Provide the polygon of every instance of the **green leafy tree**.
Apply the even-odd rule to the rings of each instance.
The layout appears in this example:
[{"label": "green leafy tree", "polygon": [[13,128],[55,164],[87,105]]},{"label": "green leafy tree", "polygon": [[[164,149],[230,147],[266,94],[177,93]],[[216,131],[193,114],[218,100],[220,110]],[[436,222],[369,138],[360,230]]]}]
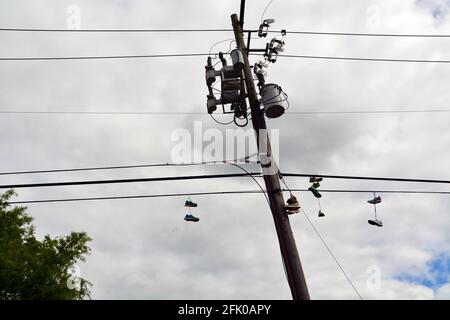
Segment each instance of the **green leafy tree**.
[{"label": "green leafy tree", "polygon": [[90,298],[90,291],[91,283],[72,271],[76,262],[85,261],[85,257],[91,252],[87,244],[92,240],[86,233],[73,232],[69,235],[52,239],[48,234],[42,241],[35,238],[35,229],[32,223],[33,218],[26,213],[26,207],[12,207],[7,201],[16,194],[11,189],[0,196],[0,299],[5,300],[57,299],[76,300]]}]

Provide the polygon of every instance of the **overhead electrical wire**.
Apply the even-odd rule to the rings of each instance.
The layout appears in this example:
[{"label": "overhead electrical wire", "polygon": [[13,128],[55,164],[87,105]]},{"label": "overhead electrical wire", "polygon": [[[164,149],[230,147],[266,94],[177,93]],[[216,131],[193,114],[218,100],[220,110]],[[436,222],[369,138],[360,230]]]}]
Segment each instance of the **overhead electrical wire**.
[{"label": "overhead electrical wire", "polygon": [[404,113],[443,113],[450,112],[450,109],[408,109],[404,110],[398,109],[399,110],[392,109],[390,110],[354,110],[332,111],[291,111],[287,114],[302,115],[312,115],[323,114],[327,115],[334,114],[340,115],[345,114],[381,114]]},{"label": "overhead electrical wire", "polygon": [[253,193],[258,194],[263,192],[260,190],[242,190],[238,191],[218,191],[202,192],[180,193],[159,194],[141,195],[120,196],[100,197],[75,198],[57,199],[31,200],[17,201],[7,202],[10,204],[20,204],[43,203],[68,202],[90,201],[105,200],[116,200],[148,198],[174,197],[189,196],[219,195],[234,194],[251,194]]},{"label": "overhead electrical wire", "polygon": [[[54,173],[69,172],[92,171],[108,170],[125,169],[141,168],[160,167],[165,167],[188,166],[195,166],[213,164],[224,164],[226,161],[227,163],[238,160],[226,160],[224,161],[209,161],[194,163],[167,163],[145,164],[132,165],[110,166],[89,167],[77,168],[54,169],[44,170],[32,170],[20,171],[0,172],[0,176],[5,175],[14,175],[33,174]],[[247,162],[252,164],[257,162]]]},{"label": "overhead electrical wire", "polygon": [[[286,30],[287,35],[288,34],[313,35],[337,36],[346,36],[369,37],[396,37],[419,38],[450,38],[450,34],[409,34],[387,33],[367,33],[345,32],[331,32],[309,31],[294,31]],[[281,33],[281,31],[267,31],[270,33]]]},{"label": "overhead electrical wire", "polygon": [[313,59],[336,60],[355,61],[378,62],[389,62],[412,63],[443,63],[447,64],[450,63],[450,60],[438,60],[416,59],[401,59],[379,58],[375,58],[353,57],[349,57],[327,56],[305,55],[295,55],[281,54],[277,57],[290,58]]},{"label": "overhead electrical wire", "polygon": [[130,59],[153,58],[161,58],[184,57],[191,57],[208,56],[208,53],[181,53],[177,54],[157,54],[135,55],[121,55],[99,56],[79,56],[57,57],[0,57],[0,61],[34,61],[57,60],[92,60],[115,59]]},{"label": "overhead electrical wire", "polygon": [[75,181],[53,182],[38,183],[18,184],[0,185],[0,189],[7,189],[30,188],[46,187],[69,186],[91,185],[108,184],[138,183],[145,182],[170,181],[190,180],[211,179],[231,178],[238,177],[247,177],[250,175],[260,175],[260,173],[254,173],[250,172],[249,174],[245,173],[225,174],[202,175],[180,176],[155,177],[147,178],[120,179],[102,180],[93,180]]},{"label": "overhead electrical wire", "polygon": [[[320,192],[323,193],[368,193],[391,194],[419,194],[442,195],[450,195],[450,191],[437,191],[415,190],[382,190],[384,189],[378,190],[372,190],[350,189],[321,189]],[[292,189],[283,189],[283,191],[304,192],[310,192],[310,190],[306,189],[290,188]]]},{"label": "overhead electrical wire", "polygon": [[425,183],[450,184],[450,180],[444,180],[424,179],[404,178],[382,177],[357,176],[333,175],[327,175],[307,174],[283,173],[283,177],[308,177],[315,176],[330,179],[335,179],[358,180],[365,180],[380,181],[403,182]]},{"label": "overhead electrical wire", "polygon": [[[233,29],[221,28],[196,28],[160,29],[143,28],[137,29],[89,29],[71,29],[49,28],[0,28],[0,31],[9,32],[47,32],[70,33],[178,33],[209,32],[233,32]],[[417,34],[395,33],[374,33],[354,32],[312,31],[304,30],[306,31],[296,30],[292,31],[287,29],[287,34],[314,35],[337,36],[377,37],[392,37],[425,38],[450,38],[450,34]],[[257,32],[257,30],[245,30],[244,28],[243,32]],[[270,33],[276,33],[278,34],[282,31],[267,31]]]},{"label": "overhead electrical wire", "polygon": [[[181,53],[177,54],[158,54],[136,55],[121,55],[99,56],[78,56],[56,57],[0,57],[0,61],[39,61],[62,60],[92,60],[115,59],[130,59],[153,58],[191,57],[209,56],[209,53]],[[290,58],[313,59],[338,60],[356,61],[379,62],[426,63],[450,63],[450,60],[437,60],[415,59],[399,59],[377,58],[349,57],[324,56],[308,55],[292,55],[282,54],[277,57]],[[252,55],[261,56],[260,54],[250,53]]]},{"label": "overhead electrical wire", "polygon": [[191,29],[187,28],[171,29],[112,29],[56,29],[34,28],[0,28],[0,31],[25,32],[57,32],[80,33],[135,33],[166,33],[197,32],[232,32],[234,29],[221,29],[195,28]]},{"label": "overhead electrical wire", "polygon": [[146,111],[45,111],[41,110],[31,111],[22,111],[4,110],[0,110],[0,114],[43,114],[66,115],[209,115],[204,112],[168,112]]},{"label": "overhead electrical wire", "polygon": [[[174,197],[191,196],[223,195],[242,194],[255,194],[266,193],[266,190],[262,189],[258,190],[246,190],[224,191],[193,192],[181,193],[152,194],[142,195],[113,196],[97,197],[64,198],[54,199],[26,200],[7,202],[10,204],[20,204],[43,203],[72,202],[74,202],[108,200],[119,200],[134,199],[155,198]],[[446,195],[450,195],[450,191],[431,191],[409,190],[356,190],[334,189],[332,190],[320,190],[321,193],[371,193],[376,192],[382,194],[423,194]],[[289,189],[282,189],[283,192],[311,192],[307,189],[298,189],[293,188]]]},{"label": "overhead electrical wire", "polygon": [[[183,180],[217,178],[223,178],[240,176],[261,175],[261,173],[247,173],[245,174],[221,174],[211,175],[189,176],[160,177],[112,180],[73,181],[69,182],[40,183],[28,184],[22,184],[0,185],[0,189],[13,188],[40,187],[53,186],[84,185],[98,184],[121,183],[144,182],[156,181]],[[83,171],[106,170],[115,169],[136,168],[166,166],[178,166],[201,165],[216,163],[225,163],[232,164],[225,161],[213,161],[206,162],[183,164],[169,164],[167,163],[153,164],[131,165],[117,166],[93,167],[79,168],[57,169],[37,170],[28,170],[5,172],[0,172],[0,175],[31,174],[38,173],[66,172],[75,171]],[[401,182],[444,184],[450,184],[450,180],[426,179],[407,178],[385,177],[356,176],[342,175],[330,175],[303,173],[281,173],[285,177],[306,177],[316,176],[329,179],[362,180]],[[236,160],[228,160],[231,161],[238,161]]]},{"label": "overhead electrical wire", "polygon": [[[168,112],[146,111],[50,111],[38,110],[34,111],[28,110],[19,111],[9,110],[0,110],[0,114],[23,115],[68,115],[199,115],[210,116],[210,114],[203,112]],[[450,108],[444,109],[432,109],[434,108],[426,109],[390,109],[382,110],[384,109],[365,110],[361,108],[363,110],[353,110],[331,111],[327,110],[303,111],[289,111],[288,114],[293,115],[335,115],[358,114],[392,114],[399,113],[397,114],[420,113],[446,113],[450,112]],[[228,114],[219,114],[217,115],[224,116]],[[220,124],[226,124],[225,122]]]}]

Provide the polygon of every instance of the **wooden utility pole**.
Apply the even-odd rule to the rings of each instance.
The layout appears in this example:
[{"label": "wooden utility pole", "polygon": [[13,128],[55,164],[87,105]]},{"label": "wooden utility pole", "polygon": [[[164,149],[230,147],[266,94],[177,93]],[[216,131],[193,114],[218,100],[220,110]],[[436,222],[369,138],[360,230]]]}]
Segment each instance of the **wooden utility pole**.
[{"label": "wooden utility pole", "polygon": [[[301,263],[287,213],[284,208],[285,204],[279,181],[278,168],[273,172],[264,174],[264,178],[267,192],[278,238],[284,265],[292,295],[294,300],[308,300],[310,299]],[[248,58],[248,54],[244,40],[241,25],[237,14],[232,14],[231,19],[238,49],[242,50],[244,61],[244,68],[242,73],[244,78],[251,110],[253,128],[254,128],[257,140],[258,150],[260,150],[260,131],[267,135],[267,128],[263,112],[261,110]],[[269,138],[268,136],[263,136],[264,142],[268,144],[263,146],[271,162],[270,166],[277,166],[272,156]]]}]

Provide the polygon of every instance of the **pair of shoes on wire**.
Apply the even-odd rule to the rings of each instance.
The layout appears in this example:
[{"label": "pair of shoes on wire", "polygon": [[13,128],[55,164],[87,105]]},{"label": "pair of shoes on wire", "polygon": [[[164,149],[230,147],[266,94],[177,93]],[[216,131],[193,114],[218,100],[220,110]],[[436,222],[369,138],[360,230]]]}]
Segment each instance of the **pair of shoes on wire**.
[{"label": "pair of shoes on wire", "polygon": [[372,219],[368,220],[368,222],[369,224],[374,226],[381,227],[383,226],[383,222],[377,218],[376,204],[378,204],[382,202],[381,198],[380,196],[376,196],[375,192],[374,194],[374,198],[370,200],[366,201],[370,204],[374,205],[374,209],[375,219]]},{"label": "pair of shoes on wire", "polygon": [[300,211],[300,205],[296,197],[292,194],[291,194],[289,199],[287,200],[287,204],[285,207],[286,213],[289,215],[297,213]]},{"label": "pair of shoes on wire", "polygon": [[322,196],[317,189],[318,188],[320,187],[320,183],[318,183],[324,179],[321,177],[319,177],[311,176],[309,180],[310,183],[314,183],[312,185],[308,190],[312,192],[315,197],[319,199],[319,198],[323,197]]},{"label": "pair of shoes on wire", "polygon": [[200,220],[199,218],[194,216],[191,212],[191,208],[199,207],[198,206],[198,204],[193,202],[190,198],[189,199],[185,201],[185,207],[189,208],[189,212],[184,218],[185,221],[190,222],[197,222]]}]

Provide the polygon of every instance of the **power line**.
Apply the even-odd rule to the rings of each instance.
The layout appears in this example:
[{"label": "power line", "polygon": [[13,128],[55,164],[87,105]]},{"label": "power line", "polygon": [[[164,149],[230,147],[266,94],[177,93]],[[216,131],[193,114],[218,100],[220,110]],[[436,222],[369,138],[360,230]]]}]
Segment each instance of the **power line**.
[{"label": "power line", "polygon": [[[229,32],[233,31],[232,29],[220,28],[213,28],[209,29],[199,28],[159,29],[142,28],[140,29],[69,29],[47,28],[0,28],[0,31],[9,32],[50,32],[73,33],[177,33],[210,32]],[[410,34],[388,33],[369,33],[347,32],[332,32],[310,31],[291,31],[287,30],[287,34],[314,35],[347,36],[374,37],[401,37],[424,38],[449,38],[450,34]],[[267,31],[271,33],[280,33],[281,31]],[[253,32],[257,32],[257,30],[244,30],[244,32],[252,31]]]},{"label": "power line", "polygon": [[193,180],[208,179],[219,179],[224,178],[243,177],[247,177],[250,175],[260,175],[260,173],[241,173],[237,174],[222,174],[206,175],[184,176],[155,177],[149,178],[120,179],[106,180],[98,180],[76,181],[55,182],[47,183],[38,183],[20,184],[0,185],[0,189],[10,189],[27,188],[48,187],[65,186],[88,185],[111,184],[134,183],[146,182],[167,181]]},{"label": "power line", "polygon": [[32,61],[55,60],[89,60],[112,59],[129,59],[152,58],[160,58],[183,57],[188,57],[209,56],[209,53],[181,53],[179,54],[159,54],[137,55],[122,55],[100,56],[82,56],[60,57],[8,57],[0,58],[0,61]]},{"label": "power line", "polygon": [[139,195],[122,196],[100,197],[76,198],[56,199],[34,200],[26,200],[22,201],[8,202],[10,204],[20,204],[43,203],[68,202],[92,201],[103,200],[111,200],[130,199],[153,198],[170,197],[193,196],[215,195],[238,194],[258,194],[263,192],[260,190],[243,190],[239,191],[227,191],[205,192],[177,193],[161,194]]},{"label": "power line", "polygon": [[[144,178],[126,179],[104,180],[80,181],[61,182],[49,183],[18,184],[4,185],[0,185],[0,189],[21,188],[44,187],[62,186],[83,185],[108,184],[123,183],[148,182],[157,181],[189,180],[198,179],[226,178],[231,177],[237,177],[255,175],[259,175],[262,173],[246,173],[244,174],[222,174],[210,175],[188,176],[160,177]],[[357,180],[387,181],[394,182],[434,183],[435,184],[450,184],[449,180],[420,179],[408,178],[377,177],[359,176],[333,175],[310,174],[298,173],[283,173],[283,177],[304,177],[319,176],[323,178],[334,179]],[[147,164],[149,165],[125,166],[103,167],[86,168],[64,169],[33,171],[26,171],[4,172],[1,175],[15,174],[38,173],[58,172],[69,171],[98,170],[116,169],[124,168],[158,166],[167,166],[167,164]],[[207,164],[205,163],[201,163],[197,164],[189,164],[192,165],[196,165]]]},{"label": "power line", "polygon": [[[0,58],[0,61],[35,61],[58,60],[90,60],[113,59],[129,59],[152,58],[188,57],[208,56],[211,54],[205,53],[185,53],[181,54],[160,54],[138,55],[123,55],[101,56],[81,56],[59,57],[6,57]],[[375,58],[342,57],[328,56],[298,55],[288,55],[278,55],[279,57],[290,58],[313,59],[339,60],[358,61],[383,62],[431,63],[450,63],[450,60],[434,60],[412,59],[397,59]],[[260,54],[250,54],[252,55],[261,56]]]},{"label": "power line", "polygon": [[177,33],[186,32],[190,33],[195,32],[230,32],[234,30],[230,29],[206,29],[202,28],[192,29],[187,28],[175,29],[54,29],[32,28],[0,28],[0,31],[25,32],[57,32],[80,33]]},{"label": "power line", "polygon": [[[326,56],[304,55],[290,55],[285,54],[281,55],[278,55],[278,57],[290,58],[313,59],[337,60],[358,61],[381,62],[390,62],[413,63],[450,63],[450,60],[436,60],[414,59],[398,59],[378,58],[374,58],[352,57],[346,57]],[[257,53],[252,55],[258,55]]]},{"label": "power line", "polygon": [[304,115],[330,114],[381,114],[404,113],[443,113],[450,112],[450,109],[416,109],[396,110],[392,109],[390,110],[357,110],[359,111],[354,110],[332,111],[301,111],[287,112],[287,114]]},{"label": "power line", "polygon": [[[307,31],[291,31],[287,30],[287,34],[315,35],[338,36],[349,36],[372,37],[398,37],[421,38],[449,38],[450,36],[449,34],[400,34],[378,33],[358,33],[352,32],[354,33],[344,32],[329,32]],[[268,31],[271,33],[279,33],[282,31]]]},{"label": "power line", "polygon": [[[412,190],[365,190],[345,189],[321,189],[320,192],[323,193],[368,193],[391,194],[422,194],[443,195],[450,195],[450,191],[434,191]],[[301,192],[310,192],[310,190],[306,189],[292,189],[291,187],[290,191]],[[282,190],[284,191],[288,191],[287,188],[286,190]]]},{"label": "power line", "polygon": [[305,217],[312,227],[316,234],[323,244],[326,249],[329,253],[337,265],[338,267],[346,278],[349,283],[360,299],[363,300],[363,298],[354,284],[340,263],[335,255],[327,244],[326,242],[317,229],[303,208],[301,208],[301,210],[304,214]]},{"label": "power line", "polygon": [[307,177],[316,176],[324,178],[335,179],[358,180],[367,180],[380,181],[401,182],[427,183],[450,184],[450,180],[441,180],[425,179],[403,178],[379,177],[357,176],[333,175],[304,174],[285,173],[281,174],[285,177]]},{"label": "power line", "polygon": [[[259,162],[252,162],[249,160],[253,155],[240,159],[225,160],[217,161],[219,160],[188,163],[165,163],[145,164],[131,165],[109,166],[87,167],[57,169],[37,170],[20,171],[0,172],[0,176],[3,175],[14,175],[31,174],[54,173],[68,172],[91,171],[107,170],[124,169],[138,168],[161,167],[191,166],[209,165],[214,164],[224,164],[236,166],[233,162],[243,161],[247,164],[255,164]],[[242,171],[246,169],[241,168]]]},{"label": "power line", "polygon": [[31,174],[54,173],[68,172],[91,171],[107,170],[124,169],[138,168],[161,167],[184,166],[194,166],[210,164],[223,164],[225,161],[213,161],[209,162],[193,163],[180,164],[170,163],[148,164],[133,165],[111,166],[94,167],[74,168],[59,169],[39,170],[18,171],[4,172],[0,172],[0,176],[3,175],[16,175]]},{"label": "power line", "polygon": [[[44,114],[57,115],[198,115],[211,116],[204,112],[168,112],[146,111],[45,111],[41,110],[31,111],[26,111],[0,110],[0,114],[24,115],[29,114],[38,114],[46,115]],[[307,111],[290,111],[286,114],[295,115],[335,115],[358,114],[393,114],[397,113],[401,114],[414,113],[446,113],[450,112],[450,108],[446,109],[394,109],[384,110],[380,109],[374,110],[353,110],[331,111],[327,110]],[[227,114],[218,114],[222,116]]]},{"label": "power line", "polygon": [[[133,199],[156,198],[172,197],[191,196],[221,195],[242,194],[259,194],[267,191],[263,190],[237,190],[235,191],[221,191],[201,192],[179,193],[158,194],[138,195],[120,196],[98,197],[74,198],[47,199],[37,200],[27,200],[11,202],[7,202],[10,204],[20,204],[43,203],[72,202],[107,200],[120,200]],[[352,190],[338,189],[328,190],[320,190],[321,193],[373,193],[373,192],[389,194],[426,194],[445,195],[449,195],[450,191],[431,191],[409,190]],[[307,189],[283,189],[284,192],[311,192]]]}]

